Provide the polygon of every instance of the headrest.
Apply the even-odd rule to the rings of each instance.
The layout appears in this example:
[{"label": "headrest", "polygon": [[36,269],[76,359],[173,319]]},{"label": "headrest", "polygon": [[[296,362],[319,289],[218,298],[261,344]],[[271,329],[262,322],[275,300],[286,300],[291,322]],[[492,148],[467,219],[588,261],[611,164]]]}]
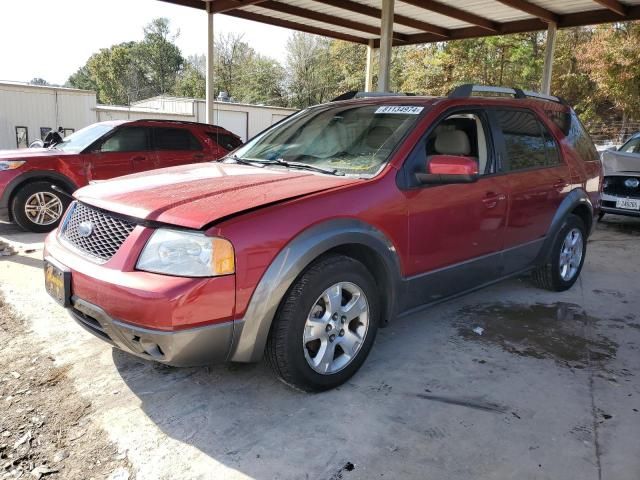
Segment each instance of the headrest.
[{"label": "headrest", "polygon": [[450,155],[458,155],[467,156],[471,154],[471,149],[469,139],[466,133],[461,130],[443,130],[437,134],[435,142],[435,149],[439,154]]},{"label": "headrest", "polygon": [[373,149],[379,149],[389,138],[393,133],[392,129],[388,127],[382,126],[376,126],[369,131],[366,138],[366,142],[367,146]]}]

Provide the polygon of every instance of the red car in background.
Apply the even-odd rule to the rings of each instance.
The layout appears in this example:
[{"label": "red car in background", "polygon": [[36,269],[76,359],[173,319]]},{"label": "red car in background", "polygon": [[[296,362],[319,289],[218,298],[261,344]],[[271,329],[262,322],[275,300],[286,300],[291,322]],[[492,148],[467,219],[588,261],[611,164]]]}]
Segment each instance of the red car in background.
[{"label": "red car in background", "polygon": [[238,136],[218,126],[188,122],[160,120],[136,120],[132,121],[110,121],[93,124],[65,138],[62,142],[48,149],[28,149],[0,151],[0,220],[13,221],[26,230],[37,232],[46,232],[55,228],[71,200],[70,193],[94,180],[104,180],[129,174],[160,168],[214,160],[219,159],[243,143]]}]

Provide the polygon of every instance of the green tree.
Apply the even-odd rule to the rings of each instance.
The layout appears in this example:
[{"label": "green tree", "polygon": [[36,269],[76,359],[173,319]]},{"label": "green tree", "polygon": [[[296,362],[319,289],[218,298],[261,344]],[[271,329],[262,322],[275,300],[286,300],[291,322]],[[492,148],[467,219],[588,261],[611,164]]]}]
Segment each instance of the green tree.
[{"label": "green tree", "polygon": [[174,43],[180,32],[171,35],[170,24],[168,18],[155,18],[144,29],[144,40],[136,46],[135,58],[143,70],[148,84],[156,94],[163,94],[173,91],[178,75],[183,66],[184,62],[180,49]]},{"label": "green tree", "polygon": [[34,77],[29,83],[32,85],[48,86],[51,84],[44,79],[39,77],[38,77]]},{"label": "green tree", "polygon": [[174,89],[174,94],[180,96],[192,98],[204,98],[206,95],[206,84],[204,64],[204,56],[195,55],[188,58],[183,69],[178,76]]}]

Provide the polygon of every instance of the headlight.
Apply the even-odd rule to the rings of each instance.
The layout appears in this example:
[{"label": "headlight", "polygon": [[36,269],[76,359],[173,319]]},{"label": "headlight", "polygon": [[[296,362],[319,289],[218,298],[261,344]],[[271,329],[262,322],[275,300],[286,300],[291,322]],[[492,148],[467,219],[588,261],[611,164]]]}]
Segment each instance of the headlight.
[{"label": "headlight", "polygon": [[0,161],[0,171],[17,169],[25,163],[25,161]]},{"label": "headlight", "polygon": [[161,228],[155,231],[144,248],[137,262],[137,269],[152,272],[178,276],[193,277],[207,277],[231,274],[235,272],[234,250],[232,244],[225,239],[214,237],[207,237],[203,233],[165,229]]}]

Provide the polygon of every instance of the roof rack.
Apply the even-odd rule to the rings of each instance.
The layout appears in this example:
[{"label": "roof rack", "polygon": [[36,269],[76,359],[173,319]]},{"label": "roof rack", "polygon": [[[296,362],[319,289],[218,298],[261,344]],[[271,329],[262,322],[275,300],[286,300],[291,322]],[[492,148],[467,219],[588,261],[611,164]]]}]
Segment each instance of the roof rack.
[{"label": "roof rack", "polygon": [[338,96],[331,100],[331,102],[353,99],[354,98],[384,97],[412,96],[416,95],[412,93],[394,92],[370,92],[348,91]]},{"label": "roof rack", "polygon": [[514,98],[519,99],[526,99],[530,98],[554,102],[562,104],[567,104],[562,98],[554,96],[517,88],[478,85],[472,84],[464,84],[457,87],[449,93],[448,98],[467,98],[473,96],[474,93],[481,93],[500,94],[513,95]]},{"label": "roof rack", "polygon": [[128,121],[132,123],[135,122],[154,122],[171,123],[183,125],[190,125],[217,128],[221,129],[226,130],[225,128],[219,125],[211,124],[200,122],[191,121],[183,120],[167,119],[153,118],[144,118],[140,119],[132,119]]}]

